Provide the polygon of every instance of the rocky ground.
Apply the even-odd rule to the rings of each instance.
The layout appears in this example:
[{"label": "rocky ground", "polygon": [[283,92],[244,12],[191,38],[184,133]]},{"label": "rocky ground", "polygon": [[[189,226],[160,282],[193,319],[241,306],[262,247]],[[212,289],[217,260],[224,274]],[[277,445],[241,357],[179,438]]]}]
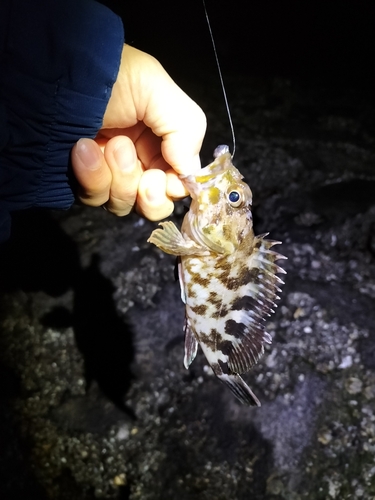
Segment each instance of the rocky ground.
[{"label": "rocky ground", "polygon": [[[226,81],[237,135],[235,163],[253,189],[255,232],[270,232],[270,237],[284,241],[279,250],[289,258],[283,262],[288,273],[278,310],[267,324],[273,340],[261,362],[245,377],[262,403],[262,408],[244,408],[213,375],[201,352],[188,372],[183,366],[183,308],[173,270],[174,260],[146,242],[155,225],[134,215],[119,220],[103,211],[76,207],[66,213],[32,213],[19,215],[15,220],[13,240],[1,251],[1,278],[0,493],[5,500],[28,498],[61,500],[122,499],[137,500],[249,500],[350,499],[373,500],[375,496],[375,117],[373,103],[365,92],[316,84],[306,85],[282,79],[233,79]],[[220,93],[203,84],[200,90],[188,82],[185,87],[206,109],[210,126],[203,152],[204,163],[209,163],[214,147],[231,140]],[[179,203],[173,218],[180,225],[184,208]]]}]

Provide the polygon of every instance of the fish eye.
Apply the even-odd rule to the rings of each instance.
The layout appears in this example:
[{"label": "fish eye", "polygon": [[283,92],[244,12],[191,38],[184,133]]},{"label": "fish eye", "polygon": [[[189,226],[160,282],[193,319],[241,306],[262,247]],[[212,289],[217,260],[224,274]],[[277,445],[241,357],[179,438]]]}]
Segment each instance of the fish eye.
[{"label": "fish eye", "polygon": [[242,197],[240,193],[238,191],[234,190],[228,194],[228,200],[231,205],[236,208],[237,207],[239,207],[242,203]]}]

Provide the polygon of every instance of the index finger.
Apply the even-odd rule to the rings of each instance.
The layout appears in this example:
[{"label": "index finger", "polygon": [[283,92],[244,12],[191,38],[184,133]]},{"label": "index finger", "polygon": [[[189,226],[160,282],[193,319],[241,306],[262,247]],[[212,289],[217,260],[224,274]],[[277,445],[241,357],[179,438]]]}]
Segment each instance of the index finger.
[{"label": "index finger", "polygon": [[162,138],[161,149],[163,156],[166,161],[177,173],[187,175],[200,169],[201,165],[199,155],[206,129],[206,118],[201,108],[178,87],[167,75],[169,81],[156,87],[151,97],[151,101],[144,120],[147,125],[152,129],[154,133]]},{"label": "index finger", "polygon": [[[158,136],[162,138],[161,150],[165,160],[177,173],[187,175],[200,168],[199,154],[206,130],[206,118],[203,111],[172,79],[157,60],[151,56],[126,45],[127,55],[126,62],[136,76],[131,81],[132,96],[138,120],[142,121]],[[140,71],[133,71],[138,67]]]}]

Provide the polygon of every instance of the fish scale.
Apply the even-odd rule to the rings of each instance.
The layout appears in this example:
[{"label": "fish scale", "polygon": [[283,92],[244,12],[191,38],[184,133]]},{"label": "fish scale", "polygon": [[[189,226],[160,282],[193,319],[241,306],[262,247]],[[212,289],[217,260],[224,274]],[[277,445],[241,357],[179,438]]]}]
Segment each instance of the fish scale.
[{"label": "fish scale", "polygon": [[193,199],[189,211],[185,216],[181,231],[170,221],[160,223],[161,227],[153,231],[148,241],[167,253],[179,256],[179,276],[182,300],[186,303],[184,330],[185,334],[185,351],[184,364],[187,369],[194,359],[199,345],[215,374],[243,404],[260,406],[260,402],[239,374],[248,372],[264,353],[264,343],[270,344],[272,339],[265,329],[264,322],[274,311],[280,290],[279,285],[284,283],[276,274],[285,272],[275,261],[287,258],[270,249],[281,242],[265,239],[267,234],[254,236],[251,211],[252,203],[252,192],[233,163],[227,146],[219,146],[214,152],[215,160],[195,175],[179,176]]}]

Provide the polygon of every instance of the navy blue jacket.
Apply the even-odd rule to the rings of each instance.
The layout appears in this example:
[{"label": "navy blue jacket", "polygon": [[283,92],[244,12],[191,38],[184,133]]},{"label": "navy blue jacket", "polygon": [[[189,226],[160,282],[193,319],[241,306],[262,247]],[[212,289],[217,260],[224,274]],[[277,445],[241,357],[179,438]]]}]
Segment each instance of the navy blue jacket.
[{"label": "navy blue jacket", "polygon": [[70,149],[80,137],[95,137],[101,126],[103,117],[119,67],[124,40],[122,21],[107,8],[91,0],[0,0],[0,243],[10,235],[10,212],[30,207],[69,208],[74,201],[69,165]]}]

